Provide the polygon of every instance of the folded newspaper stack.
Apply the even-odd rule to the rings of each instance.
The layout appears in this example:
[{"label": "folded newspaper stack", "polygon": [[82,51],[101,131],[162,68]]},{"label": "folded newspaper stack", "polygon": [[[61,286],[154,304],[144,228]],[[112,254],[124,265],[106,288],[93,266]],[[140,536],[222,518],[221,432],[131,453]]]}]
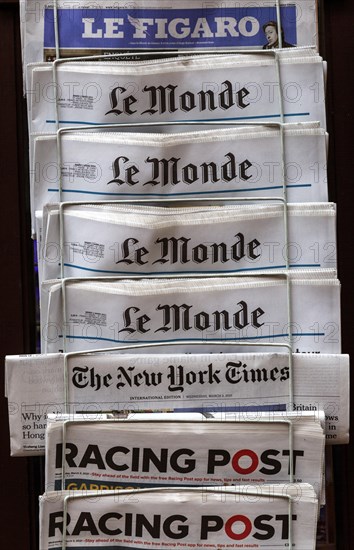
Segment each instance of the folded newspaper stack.
[{"label": "folded newspaper stack", "polygon": [[295,413],[288,413],[286,418],[276,413],[271,421],[267,413],[259,415],[256,421],[244,421],[240,422],[206,419],[199,421],[174,421],[172,412],[170,420],[145,420],[143,413],[138,420],[107,420],[93,421],[87,420],[53,421],[48,424],[46,435],[46,491],[66,489],[93,489],[142,488],[164,486],[234,485],[268,483],[306,482],[312,485],[321,500],[325,437],[317,414],[304,413],[300,416]]},{"label": "folded newspaper stack", "polygon": [[189,50],[195,48],[208,50],[216,48],[241,49],[276,47],[282,38],[282,47],[317,45],[317,0],[310,0],[306,2],[285,0],[279,0],[282,31],[279,39],[276,28],[277,12],[274,1],[260,0],[255,7],[246,0],[240,0],[236,3],[230,0],[215,0],[207,4],[201,0],[178,0],[168,3],[162,1],[136,0],[132,4],[119,0],[114,4],[108,0],[100,0],[99,4],[89,6],[85,0],[78,0],[70,6],[63,0],[58,0],[55,4],[60,25],[55,30],[54,5],[43,0],[21,0],[21,32],[24,64],[35,61],[52,61],[57,55],[56,47],[60,47],[60,57],[69,57],[129,51],[136,52],[134,57],[138,57],[141,50],[169,51]]},{"label": "folded newspaper stack", "polygon": [[[137,0],[133,3],[102,1],[96,7],[79,0],[72,7],[62,0],[20,0],[22,53],[28,106],[32,231],[38,235],[41,288],[41,348],[47,355],[6,358],[6,390],[8,399],[12,455],[43,454],[46,431],[46,490],[40,502],[40,550],[67,548],[183,548],[285,548],[314,550],[318,503],[324,503],[324,443],[347,443],[349,357],[340,355],[340,287],[336,275],[335,204],[327,203],[326,174],[327,146],[325,103],[326,65],[317,52],[317,1],[261,0],[256,8],[247,2],[176,0],[172,3]],[[140,198],[177,198],[175,203],[165,207],[111,203],[106,200]],[[226,276],[255,270],[260,275]],[[243,205],[224,201],[243,197]],[[224,127],[247,122],[248,128]],[[79,197],[85,203],[62,203]],[[92,197],[106,203],[87,203]],[[205,132],[205,123],[216,125]],[[251,206],[246,201],[262,198]]]},{"label": "folded newspaper stack", "polygon": [[241,121],[280,122],[283,113],[286,122],[319,121],[322,128],[326,127],[324,96],[324,67],[322,58],[312,48],[279,50],[279,64],[273,55],[264,53],[184,57],[165,61],[127,62],[68,62],[55,67],[55,74],[51,64],[33,64],[28,66],[28,78],[30,82],[29,107],[29,124],[30,134],[41,132],[56,133],[56,121],[63,125],[101,124],[143,122],[192,121]]},{"label": "folded newspaper stack", "polygon": [[159,133],[98,132],[74,130],[60,134],[61,167],[57,158],[57,135],[39,135],[35,137],[32,182],[34,198],[33,211],[41,210],[46,203],[60,202],[60,184],[62,200],[71,201],[106,200],[140,198],[171,198],[245,196],[249,197],[268,196],[278,196],[282,194],[283,171],[281,131],[283,135],[285,180],[289,202],[323,202],[328,200],[326,176],[327,150],[327,133],[315,122],[284,124],[283,130],[271,123],[257,126],[241,126],[168,134],[160,132],[160,127],[155,128]]},{"label": "folded newspaper stack", "polygon": [[[285,420],[289,411],[295,411],[300,418],[307,411],[324,411],[326,418],[326,443],[331,444],[347,443],[349,435],[349,357],[345,355],[305,354],[294,353],[290,365],[288,353],[229,353],[236,345],[224,346],[225,353],[207,354],[177,354],[153,353],[148,348],[134,349],[127,348],[127,352],[104,353],[92,352],[66,356],[62,354],[11,356],[6,357],[6,383],[9,413],[11,452],[13,456],[24,456],[44,454],[44,437],[48,414],[53,413],[59,416],[65,412],[72,414],[83,412],[86,419],[102,414],[106,411],[129,412],[159,411],[221,413],[223,418],[228,411],[234,411],[234,420],[256,419],[259,411],[268,411],[269,419],[274,418],[274,411],[283,411]],[[290,380],[293,386],[293,402],[290,393]],[[204,344],[207,349],[213,349],[212,344]],[[193,350],[193,346],[189,344],[186,349]]]},{"label": "folded newspaper stack", "polygon": [[153,549],[165,550],[192,545],[201,549],[250,547],[265,548],[286,548],[293,544],[301,550],[315,550],[315,539],[318,505],[313,488],[309,484],[263,485],[256,486],[187,488],[171,488],[113,492],[85,491],[72,492],[68,491],[46,493],[40,499],[40,550],[49,550],[55,548],[91,548],[130,548],[139,550],[147,545]]},{"label": "folded newspaper stack", "polygon": [[[41,293],[41,322],[42,352],[77,351],[138,343],[176,342],[193,338],[203,344],[213,340],[262,342],[269,343],[288,343],[290,328],[293,350],[305,352],[340,353],[340,286],[334,271],[321,269],[313,270],[303,270],[299,269],[280,274],[243,277],[156,279],[116,279],[112,278],[53,281],[42,282]],[[289,306],[292,321],[289,327]],[[181,345],[179,350],[183,352],[187,349]]]},{"label": "folded newspaper stack", "polygon": [[[88,203],[63,205],[49,205],[44,209],[43,237],[38,256],[42,281],[61,277],[60,263],[65,277],[88,277],[118,275],[150,275],[206,273],[210,274],[229,273],[257,270],[278,270],[286,267],[286,254],[290,263],[289,267],[336,268],[336,228],[335,205],[330,203],[289,204],[285,212],[283,204],[210,206],[158,207],[106,203],[102,204]],[[288,231],[286,231],[284,215],[288,215]],[[331,247],[334,254],[328,254]]]}]

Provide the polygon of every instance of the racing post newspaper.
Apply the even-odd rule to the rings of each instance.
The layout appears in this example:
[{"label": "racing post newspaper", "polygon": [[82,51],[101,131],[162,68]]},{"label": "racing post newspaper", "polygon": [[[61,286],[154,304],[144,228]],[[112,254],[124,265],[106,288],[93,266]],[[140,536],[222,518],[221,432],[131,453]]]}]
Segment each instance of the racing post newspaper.
[{"label": "racing post newspaper", "polygon": [[325,440],[319,413],[300,413],[257,414],[257,421],[241,421],[205,419],[199,420],[174,420],[174,413],[170,413],[165,420],[154,420],[154,415],[139,415],[139,419],[90,421],[76,418],[50,421],[47,426],[45,464],[46,470],[45,491],[65,489],[101,490],[166,486],[235,485],[244,484],[306,482],[312,485],[319,500],[324,501],[321,497],[324,466],[324,450]]},{"label": "racing post newspaper", "polygon": [[[334,270],[328,269],[307,270],[295,269],[267,275],[208,277],[181,277],[177,279],[166,277],[151,279],[98,278],[94,279],[70,279],[46,281],[41,286],[41,332],[43,353],[69,352],[140,343],[173,343],[191,339],[198,341],[204,346],[208,341],[221,340],[232,342],[240,341],[288,344],[290,331],[293,351],[327,353],[340,353],[340,285]],[[180,352],[188,351],[181,343]],[[249,351],[240,347],[239,351]]]},{"label": "racing post newspaper", "polygon": [[[270,420],[277,411],[283,413],[285,420],[290,412],[295,412],[299,418],[309,410],[318,415],[322,409],[325,414],[326,444],[341,444],[349,442],[349,357],[345,355],[306,354],[294,353],[292,357],[293,381],[293,402],[290,402],[290,374],[289,355],[285,353],[230,353],[237,345],[224,346],[223,353],[194,353],[190,343],[187,354],[154,353],[145,348],[123,352],[93,352],[65,356],[61,354],[10,356],[6,357],[6,384],[9,414],[11,453],[14,457],[44,454],[45,429],[48,415],[53,412],[57,415],[82,413],[85,419],[100,419],[108,411],[125,414],[148,411],[217,414],[223,418],[232,411],[233,420],[256,420],[261,412],[268,411]],[[204,346],[212,350],[212,346]]]},{"label": "racing post newspaper", "polygon": [[[202,549],[219,548],[274,548],[285,549],[294,543],[300,550],[315,550],[315,538],[318,509],[318,502],[313,488],[307,484],[263,484],[254,486],[186,488],[154,489],[136,491],[106,492],[49,492],[40,497],[40,550],[58,550],[62,548],[64,539],[67,548],[79,548],[86,550],[97,547],[109,549],[116,548],[142,550],[147,547],[162,550],[197,547]],[[64,530],[64,515],[67,511],[66,522],[67,530]]]},{"label": "racing post newspaper", "polygon": [[[87,204],[52,205],[45,207],[43,223],[43,241],[40,245],[38,258],[41,280],[69,277],[92,277],[118,275],[214,274],[286,269],[286,254],[291,268],[336,268],[336,212],[334,203],[289,204],[285,212],[283,204],[247,205],[187,205],[177,208],[172,205],[158,207],[111,203],[97,204]],[[288,222],[286,230],[285,214]]]}]

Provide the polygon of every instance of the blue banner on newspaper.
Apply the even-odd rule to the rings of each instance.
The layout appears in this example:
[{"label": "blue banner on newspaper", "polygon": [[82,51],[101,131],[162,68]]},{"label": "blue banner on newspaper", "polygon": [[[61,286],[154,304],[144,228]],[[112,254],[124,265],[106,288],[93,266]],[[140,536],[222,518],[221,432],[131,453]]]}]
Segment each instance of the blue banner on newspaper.
[{"label": "blue banner on newspaper", "polygon": [[[268,44],[270,39],[266,37],[267,23],[276,33],[276,9],[269,7],[250,7],[182,9],[130,9],[126,8],[106,9],[58,9],[59,33],[59,47],[75,49],[155,49],[222,48],[262,48]],[[296,9],[295,5],[281,7],[282,34],[284,45],[288,47],[297,45],[296,20]],[[44,23],[44,48],[55,48],[55,39],[52,8],[46,8]]]}]

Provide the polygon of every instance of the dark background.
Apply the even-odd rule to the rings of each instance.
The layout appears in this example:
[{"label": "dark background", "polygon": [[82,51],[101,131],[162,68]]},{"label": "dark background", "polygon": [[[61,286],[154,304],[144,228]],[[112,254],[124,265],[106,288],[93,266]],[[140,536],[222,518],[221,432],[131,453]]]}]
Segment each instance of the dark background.
[{"label": "dark background", "polygon": [[[7,403],[3,396],[3,359],[6,354],[30,353],[35,351],[35,303],[32,267],[32,244],[30,238],[29,216],[26,112],[22,92],[18,4],[16,0],[0,0],[0,183],[1,187],[0,220],[0,308],[1,312],[0,341],[0,396],[1,402],[0,425],[1,435],[0,458],[1,507],[0,548],[5,550],[37,550],[38,497],[41,491],[42,458],[10,458],[9,444]],[[353,103],[354,57],[353,40],[354,5],[352,0],[323,0],[320,7],[321,29],[321,53],[328,62],[327,112],[330,137],[329,181],[330,199],[338,203],[338,239],[339,275],[342,285],[342,326],[343,352],[354,356],[354,293],[353,230],[354,192],[352,136],[353,130]],[[354,496],[354,442],[347,446],[339,446],[333,449],[336,520],[331,510],[327,533],[328,540],[332,541],[336,530],[337,545],[327,545],[320,548],[354,549],[354,506],[351,501]]]}]

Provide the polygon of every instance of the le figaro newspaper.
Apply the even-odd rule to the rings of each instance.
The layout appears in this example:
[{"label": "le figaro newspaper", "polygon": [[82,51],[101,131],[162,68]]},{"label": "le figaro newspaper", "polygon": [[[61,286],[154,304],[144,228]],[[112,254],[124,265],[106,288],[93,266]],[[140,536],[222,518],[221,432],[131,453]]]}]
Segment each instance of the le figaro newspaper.
[{"label": "le figaro newspaper", "polygon": [[[55,3],[45,0],[21,0],[21,33],[24,64],[40,61],[52,61],[56,56],[56,48],[60,47],[60,57],[66,57],[131,52],[137,57],[141,50],[156,52],[167,50],[178,53],[184,50],[199,49],[207,51],[211,49],[264,49],[277,47],[280,41],[276,25],[277,13],[275,3],[268,0],[261,0],[256,4],[241,0],[237,2],[229,0],[206,2],[195,0],[191,3],[186,0],[157,0],[153,3],[148,0],[137,0],[133,2],[101,0],[98,4],[89,5],[85,0],[79,0],[73,4],[60,0]],[[317,4],[316,0],[301,1],[279,0],[283,47],[317,45]],[[59,24],[56,35],[54,10],[56,6]]]}]

